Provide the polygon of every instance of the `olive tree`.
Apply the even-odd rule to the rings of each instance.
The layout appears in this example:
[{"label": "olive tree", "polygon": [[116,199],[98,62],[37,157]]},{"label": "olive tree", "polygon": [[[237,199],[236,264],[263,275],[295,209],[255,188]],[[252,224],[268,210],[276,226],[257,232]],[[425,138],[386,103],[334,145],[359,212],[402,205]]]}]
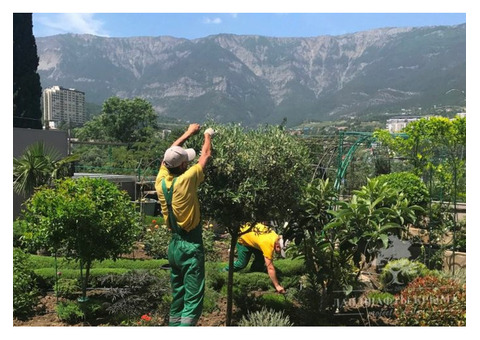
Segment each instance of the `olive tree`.
[{"label": "olive tree", "polygon": [[121,190],[114,184],[104,179],[83,177],[85,178],[57,180],[53,187],[44,187],[38,190],[26,203],[23,218],[26,222],[25,243],[32,249],[45,249],[54,253],[61,252],[65,257],[80,262],[80,268],[85,268],[85,275],[82,279],[82,288],[83,298],[86,298],[86,290],[91,266],[94,260],[116,259],[120,255],[131,250],[139,228],[137,215],[127,193]]},{"label": "olive tree", "polygon": [[[225,227],[231,236],[228,282],[227,325],[230,324],[232,305],[233,260],[235,247],[239,234],[240,226],[249,221],[253,225],[258,221],[273,221],[279,226],[281,222],[287,220],[292,207],[296,204],[304,184],[311,176],[311,161],[308,149],[302,144],[301,140],[287,133],[282,127],[268,126],[252,130],[248,130],[238,125],[217,125],[212,123],[208,126],[213,127],[217,132],[213,141],[211,162],[206,170],[206,181],[201,187],[199,194],[203,215],[214,220]],[[201,140],[197,138],[192,141],[200,146]]]}]

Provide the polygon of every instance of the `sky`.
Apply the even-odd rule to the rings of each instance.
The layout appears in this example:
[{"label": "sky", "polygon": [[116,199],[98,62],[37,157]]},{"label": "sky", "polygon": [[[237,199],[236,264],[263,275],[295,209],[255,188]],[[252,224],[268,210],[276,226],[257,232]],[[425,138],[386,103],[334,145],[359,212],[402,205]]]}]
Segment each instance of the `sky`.
[{"label": "sky", "polygon": [[461,13],[37,13],[33,12],[33,32],[36,37],[41,37],[67,33],[89,34],[110,37],[155,36],[172,36],[178,38],[194,39],[222,33],[229,33],[241,35],[259,35],[277,37],[308,37],[324,35],[339,35],[386,27],[395,27],[449,25],[454,25],[466,23],[466,13]]}]

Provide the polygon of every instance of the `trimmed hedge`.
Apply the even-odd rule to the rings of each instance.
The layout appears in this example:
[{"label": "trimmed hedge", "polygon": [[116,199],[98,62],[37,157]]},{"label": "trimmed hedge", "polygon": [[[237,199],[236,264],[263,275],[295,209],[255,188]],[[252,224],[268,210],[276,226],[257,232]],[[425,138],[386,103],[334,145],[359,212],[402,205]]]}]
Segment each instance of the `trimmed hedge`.
[{"label": "trimmed hedge", "polygon": [[[113,268],[136,269],[156,269],[168,263],[168,260],[164,259],[153,260],[131,259],[119,259],[115,260],[94,261],[91,268]],[[55,257],[51,256],[31,255],[31,260],[35,268],[55,268]],[[80,269],[79,263],[72,260],[68,260],[62,257],[57,257],[57,267],[59,270],[72,269]]]},{"label": "trimmed hedge", "polygon": [[[124,274],[133,270],[149,270],[158,269],[169,262],[166,260],[145,260],[123,259],[119,259],[115,261],[111,260],[99,261],[94,262],[90,271],[90,280],[89,285],[92,287],[98,287],[100,284],[98,279],[106,275],[117,274]],[[31,260],[37,280],[39,287],[44,290],[53,289],[55,284],[55,258],[51,256],[32,255]],[[58,278],[77,279],[80,277],[80,266],[78,262],[68,260],[59,256],[57,259],[57,266]]]}]

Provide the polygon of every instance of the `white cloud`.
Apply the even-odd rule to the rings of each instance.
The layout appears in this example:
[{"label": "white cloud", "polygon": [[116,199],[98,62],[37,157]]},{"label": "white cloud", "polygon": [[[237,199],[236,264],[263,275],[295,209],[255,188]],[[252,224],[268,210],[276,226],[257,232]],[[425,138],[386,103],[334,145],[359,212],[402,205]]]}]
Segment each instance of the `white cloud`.
[{"label": "white cloud", "polygon": [[221,24],[222,22],[222,20],[218,17],[214,18],[203,18],[203,19],[202,23],[207,24]]},{"label": "white cloud", "polygon": [[99,20],[94,18],[94,14],[90,13],[64,13],[60,14],[36,14],[36,18],[35,22],[37,26],[41,25],[42,35],[49,35],[69,33],[84,34],[90,34],[100,36],[108,36],[107,32],[103,29],[104,23]]}]

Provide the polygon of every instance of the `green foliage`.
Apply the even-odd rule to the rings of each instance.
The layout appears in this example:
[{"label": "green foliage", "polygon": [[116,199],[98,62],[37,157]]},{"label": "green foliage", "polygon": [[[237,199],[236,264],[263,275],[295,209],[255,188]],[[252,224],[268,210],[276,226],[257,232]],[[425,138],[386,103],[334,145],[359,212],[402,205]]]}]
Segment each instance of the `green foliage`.
[{"label": "green foliage", "polygon": [[[296,138],[290,135],[280,127],[269,126],[251,130],[247,130],[238,125],[220,125],[209,123],[217,132],[213,140],[212,159],[206,171],[207,180],[202,186],[199,193],[203,215],[227,227],[229,227],[254,220],[261,221],[266,220],[285,221],[288,211],[300,195],[302,186],[309,173],[310,157],[307,148]],[[193,147],[200,150],[201,138],[192,139]]]},{"label": "green foliage", "polygon": [[369,291],[366,295],[367,300],[368,298],[368,306],[391,306],[395,301],[395,297],[393,294],[386,292],[374,290],[375,291]]},{"label": "green foliage", "polygon": [[425,209],[430,201],[429,193],[427,188],[421,179],[421,178],[412,173],[406,172],[399,172],[397,173],[393,173],[382,175],[375,178],[379,181],[379,185],[383,185],[385,182],[389,186],[404,194],[404,197],[413,205],[417,205]]},{"label": "green foliage", "polygon": [[324,228],[332,218],[330,210],[337,198],[337,194],[329,180],[314,179],[313,181],[304,187],[297,210],[294,214],[294,222],[290,224],[284,234],[287,239],[293,239],[295,243],[296,247],[292,247],[292,251],[305,262],[306,274],[303,293],[308,291],[304,304],[316,309],[320,306],[323,309],[327,307],[322,303],[322,295],[329,286],[332,290],[334,285],[338,285],[340,281],[345,280],[350,281],[348,274],[343,270],[347,268],[351,270],[351,265],[350,261],[341,262],[338,252],[334,251],[334,244],[329,242],[323,231]]},{"label": "green foliage", "polygon": [[395,137],[385,131],[376,131],[375,135],[381,142],[389,147],[393,153],[405,158],[413,166],[413,170],[418,176],[422,176],[432,183],[433,188],[431,196],[449,197],[453,199],[453,193],[459,196],[466,191],[466,183],[465,179],[466,169],[466,118],[457,117],[451,120],[444,117],[431,117],[417,120],[408,124],[403,132],[407,134],[409,138]]},{"label": "green foliage", "polygon": [[292,310],[293,306],[293,305],[292,301],[285,296],[277,293],[265,293],[260,296],[259,299],[258,303],[261,305],[265,306],[267,308],[278,311],[288,311]]},{"label": "green foliage", "polygon": [[44,188],[36,192],[27,202],[23,216],[28,225],[24,240],[33,249],[45,248],[53,253],[64,253],[66,257],[78,261],[86,270],[83,286],[84,295],[88,281],[89,271],[94,260],[116,259],[119,255],[130,251],[139,229],[135,211],[126,192],[120,190],[115,184],[103,179],[85,178],[59,180],[53,188]]},{"label": "green foliage", "polygon": [[253,312],[248,312],[246,316],[243,316],[241,320],[238,322],[238,326],[249,327],[274,327],[272,326],[281,327],[286,327],[293,326],[288,315],[284,315],[283,311],[276,311],[272,309],[268,309],[265,307],[259,311]]},{"label": "green foliage", "polygon": [[89,122],[84,131],[79,135],[83,138],[89,137],[98,139],[100,132],[103,140],[106,140],[127,143],[131,143],[145,141],[148,135],[154,131],[157,127],[155,111],[150,103],[141,98],[127,99],[122,99],[118,97],[112,97],[103,102],[102,113]]},{"label": "green foliage", "polygon": [[39,300],[38,295],[39,292],[35,283],[35,277],[29,255],[25,253],[20,249],[14,247],[13,252],[13,317],[24,318],[32,314]]},{"label": "green foliage", "polygon": [[[227,289],[227,324],[229,326],[232,312],[233,256],[233,250],[237,239],[240,226],[248,222],[253,223],[260,221],[273,221],[278,226],[288,219],[291,207],[295,205],[300,194],[302,186],[309,174],[310,156],[307,148],[296,138],[285,131],[283,127],[268,126],[248,131],[239,125],[219,125],[212,123],[207,123],[217,132],[212,142],[212,159],[205,172],[207,180],[199,189],[199,198],[204,218],[213,220],[226,228],[232,237],[231,244],[229,283]],[[203,142],[201,136],[193,139],[188,146],[200,150]]]},{"label": "green foliage", "polygon": [[23,220],[15,220],[13,223],[13,247],[21,247],[22,245],[22,239],[26,229],[26,222]]},{"label": "green foliage", "polygon": [[306,292],[306,302],[314,308],[319,308],[323,311],[332,310],[334,297],[342,298],[360,286],[358,278],[364,266],[374,259],[379,250],[388,246],[388,236],[392,233],[399,232],[406,224],[415,220],[415,211],[422,208],[416,206],[412,206],[404,196],[386,184],[380,185],[377,179],[368,179],[366,185],[359,190],[355,191],[349,201],[335,201],[335,195],[327,180],[307,187],[307,194],[301,205],[305,214],[289,230],[292,234],[297,245],[298,256],[304,258],[307,272],[305,277],[301,280]]},{"label": "green foliage", "polygon": [[171,239],[171,232],[168,227],[164,224],[159,224],[156,219],[153,219],[147,227],[146,232],[143,238],[143,242],[145,247],[144,249],[147,255],[151,256],[156,259],[167,259],[168,255],[168,246]]},{"label": "green foliage", "polygon": [[28,223],[28,229],[24,240],[36,249],[43,247],[53,252],[60,251],[64,252],[66,257],[81,261],[91,264],[94,260],[115,259],[121,254],[130,251],[138,229],[137,222],[137,216],[127,194],[119,189],[115,184],[103,179],[80,178],[57,181],[56,186],[52,188],[44,188],[36,193],[27,203],[23,216]]},{"label": "green foliage", "polygon": [[203,312],[204,314],[211,313],[216,310],[218,309],[217,300],[218,302],[221,295],[219,292],[211,288],[207,285],[205,289],[204,299],[203,306]]},{"label": "green foliage", "polygon": [[127,99],[121,99],[117,97],[111,97],[104,102],[101,114],[89,121],[81,128],[75,129],[75,136],[82,141],[94,140],[108,142],[123,143],[124,145],[112,146],[102,146],[82,145],[75,148],[74,153],[79,155],[82,167],[87,167],[91,170],[107,168],[110,173],[127,173],[136,174],[140,171],[142,176],[151,175],[158,170],[164,151],[170,146],[171,142],[166,140],[159,128],[155,111],[149,102],[141,98]]},{"label": "green foliage", "polygon": [[337,210],[332,212],[335,218],[323,229],[339,243],[340,252],[347,254],[347,258],[352,258],[355,265],[361,269],[364,264],[370,262],[381,248],[388,248],[388,235],[393,232],[397,232],[416,219],[415,211],[421,211],[420,207],[410,204],[403,194],[390,187],[386,183],[380,184],[378,180],[371,178],[361,190],[355,191],[349,202],[339,201]]},{"label": "green foliage", "polygon": [[70,324],[74,324],[84,320],[85,314],[77,302],[69,301],[60,301],[56,307],[56,311],[58,316],[60,320],[64,321]]},{"label": "green foliage", "polygon": [[393,260],[387,263],[383,269],[379,278],[384,290],[393,291],[397,291],[403,288],[416,278],[426,276],[432,273],[423,263],[416,261],[412,261],[406,258],[395,260]]},{"label": "green foliage", "polygon": [[81,290],[81,287],[78,280],[76,279],[72,279],[63,277],[58,279],[56,284],[55,289],[56,296],[61,297],[63,297],[68,299],[72,299],[80,294]]},{"label": "green foliage", "polygon": [[37,142],[27,147],[21,157],[13,159],[13,188],[16,193],[28,197],[34,192],[35,188],[45,185],[51,185],[54,180],[69,176],[70,172],[69,164],[79,158],[75,155],[62,158],[57,150],[44,144],[43,142]]},{"label": "green foliage", "polygon": [[220,253],[217,247],[215,242],[216,236],[214,232],[213,225],[209,224],[205,224],[203,227],[203,236],[202,234],[203,240],[205,257],[205,261],[210,262],[218,261],[220,258]]},{"label": "green foliage", "polygon": [[242,294],[250,291],[253,286],[258,290],[262,290],[266,291],[274,288],[273,287],[269,277],[266,273],[252,272],[245,272],[240,275],[236,275],[234,278],[234,290],[236,290],[238,294]]},{"label": "green foliage", "polygon": [[404,289],[400,293],[394,306],[397,319],[397,325],[402,326],[466,326],[466,286],[450,279],[433,276],[427,276],[418,278],[412,282]]},{"label": "green foliage", "polygon": [[[93,287],[101,287],[101,277],[108,275],[119,275],[124,274],[132,270],[148,270],[157,269],[169,262],[165,259],[159,260],[144,260],[118,259],[116,260],[93,261],[90,273],[90,285]],[[31,255],[31,260],[39,287],[45,290],[49,290],[55,288],[55,258],[48,256]],[[59,279],[67,279],[78,280],[80,276],[80,266],[78,262],[72,261],[59,257],[56,266]]]},{"label": "green foliage", "polygon": [[279,259],[275,260],[275,265],[276,271],[278,276],[283,277],[288,277],[302,275],[305,271],[305,262],[298,258],[294,259],[287,258],[285,259]]}]

